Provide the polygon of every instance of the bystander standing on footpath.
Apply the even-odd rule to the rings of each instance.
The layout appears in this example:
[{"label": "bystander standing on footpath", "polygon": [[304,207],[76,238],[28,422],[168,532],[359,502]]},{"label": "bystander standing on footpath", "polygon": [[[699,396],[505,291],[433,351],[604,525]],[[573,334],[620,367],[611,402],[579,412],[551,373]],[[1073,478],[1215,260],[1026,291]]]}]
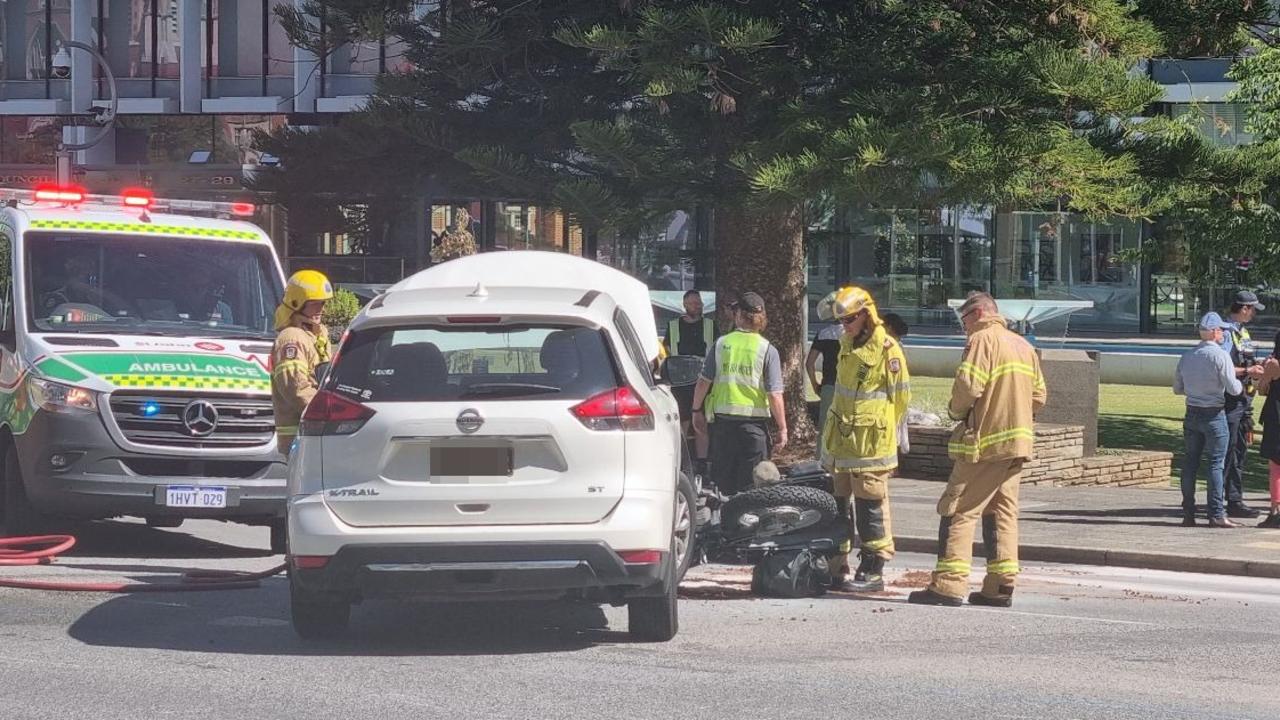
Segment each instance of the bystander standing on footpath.
[{"label": "bystander standing on footpath", "polygon": [[1274,341],[1273,355],[1264,363],[1264,376],[1257,381],[1258,391],[1266,397],[1261,412],[1261,421],[1263,425],[1262,439],[1259,452],[1268,462],[1270,511],[1268,515],[1258,526],[1263,528],[1280,529],[1280,387],[1271,388],[1280,377],[1280,333],[1276,334]]},{"label": "bystander standing on footpath", "polygon": [[[831,307],[836,295],[835,290],[820,301],[817,308],[819,318],[831,322],[819,330],[806,357],[805,367],[807,376],[812,388],[819,399],[819,411],[815,423],[819,435],[815,447],[817,459],[821,459],[823,443],[822,435],[834,396],[841,336],[844,326],[834,318]],[[817,375],[819,360],[821,363],[821,379]]]},{"label": "bystander standing on footpath", "polygon": [[[1224,499],[1224,468],[1230,437],[1226,408],[1226,397],[1240,395],[1244,388],[1233,367],[1231,356],[1222,348],[1223,335],[1233,327],[1217,313],[1209,312],[1199,322],[1200,344],[1183,355],[1177,366],[1173,387],[1175,394],[1186,396],[1186,412],[1184,423],[1185,458],[1181,472],[1181,486],[1183,497],[1183,526],[1196,526],[1196,477],[1203,457],[1208,463],[1207,511],[1209,526],[1221,528],[1240,527],[1227,517]],[[1250,375],[1260,376],[1263,368],[1259,366],[1247,370]]]}]

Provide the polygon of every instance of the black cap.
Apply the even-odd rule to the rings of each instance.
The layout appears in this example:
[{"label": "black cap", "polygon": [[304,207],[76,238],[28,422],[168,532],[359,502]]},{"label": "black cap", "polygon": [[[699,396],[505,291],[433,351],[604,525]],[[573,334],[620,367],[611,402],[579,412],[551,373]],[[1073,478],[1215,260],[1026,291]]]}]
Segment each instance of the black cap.
[{"label": "black cap", "polygon": [[1250,291],[1245,290],[1237,293],[1234,300],[1234,304],[1245,306],[1253,306],[1256,310],[1261,311],[1265,310],[1265,306],[1259,300],[1256,294]]},{"label": "black cap", "polygon": [[741,295],[740,302],[741,309],[747,312],[756,313],[763,312],[765,308],[763,299],[757,294],[753,292],[748,292]]}]

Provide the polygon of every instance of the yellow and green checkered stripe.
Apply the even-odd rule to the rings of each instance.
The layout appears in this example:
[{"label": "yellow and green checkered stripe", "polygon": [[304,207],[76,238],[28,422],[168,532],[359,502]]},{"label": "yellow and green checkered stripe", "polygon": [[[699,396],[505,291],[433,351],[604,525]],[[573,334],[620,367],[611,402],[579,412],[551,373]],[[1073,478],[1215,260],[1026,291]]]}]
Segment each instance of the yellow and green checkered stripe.
[{"label": "yellow and green checkered stripe", "polygon": [[103,379],[121,388],[169,388],[211,390],[244,390],[267,391],[271,389],[270,380],[238,377],[172,375],[110,374],[104,374]]},{"label": "yellow and green checkered stripe", "polygon": [[34,229],[47,230],[75,230],[101,232],[118,232],[136,234],[158,235],[218,239],[253,240],[261,237],[253,231],[219,229],[168,225],[156,225],[145,223],[125,223],[94,221],[58,220],[37,219],[32,221],[30,227]]}]

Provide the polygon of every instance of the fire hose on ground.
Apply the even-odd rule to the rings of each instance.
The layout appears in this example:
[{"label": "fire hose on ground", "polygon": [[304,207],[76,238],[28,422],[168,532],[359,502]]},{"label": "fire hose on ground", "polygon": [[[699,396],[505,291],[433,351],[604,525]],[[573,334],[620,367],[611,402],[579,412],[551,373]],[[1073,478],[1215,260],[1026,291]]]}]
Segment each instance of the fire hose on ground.
[{"label": "fire hose on ground", "polygon": [[[34,580],[0,577],[0,587],[53,591],[121,593],[203,591],[250,589],[260,587],[260,581],[285,571],[286,563],[258,572],[194,569],[183,572],[178,582],[158,583],[128,582],[73,582]],[[0,566],[29,566],[53,564],[59,555],[70,550],[76,543],[75,537],[70,535],[40,535],[0,538]]]}]

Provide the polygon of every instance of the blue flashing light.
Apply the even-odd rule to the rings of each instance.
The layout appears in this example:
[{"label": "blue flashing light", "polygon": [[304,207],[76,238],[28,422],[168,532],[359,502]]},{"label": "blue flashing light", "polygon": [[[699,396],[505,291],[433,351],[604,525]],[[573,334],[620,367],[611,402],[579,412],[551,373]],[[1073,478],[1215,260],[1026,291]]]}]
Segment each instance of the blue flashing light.
[{"label": "blue flashing light", "polygon": [[160,412],[160,407],[158,403],[154,401],[146,401],[139,407],[139,414],[145,417],[152,417],[156,415]]}]

